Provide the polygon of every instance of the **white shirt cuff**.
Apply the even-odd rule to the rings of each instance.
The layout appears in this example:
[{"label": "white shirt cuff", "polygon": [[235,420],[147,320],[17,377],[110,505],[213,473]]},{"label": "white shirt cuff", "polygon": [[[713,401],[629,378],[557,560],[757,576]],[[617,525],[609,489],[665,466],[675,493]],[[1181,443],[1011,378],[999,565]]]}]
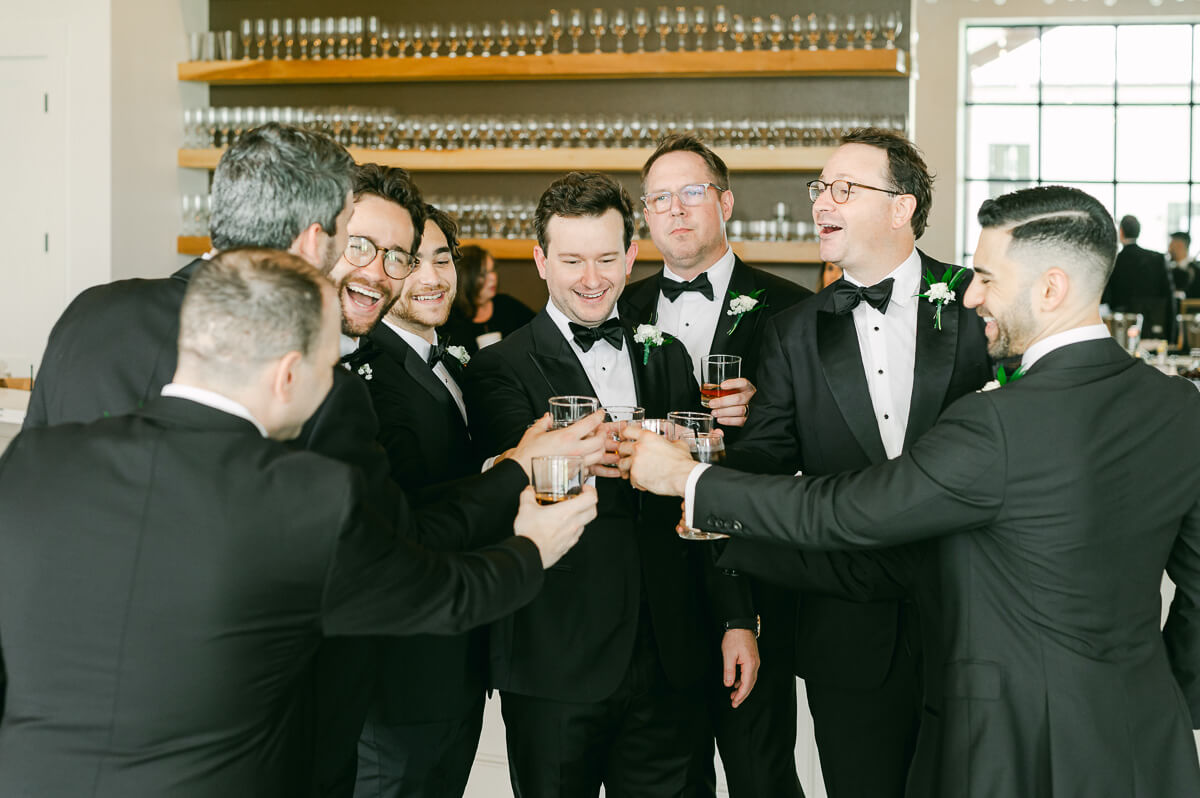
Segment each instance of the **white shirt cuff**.
[{"label": "white shirt cuff", "polygon": [[499,455],[487,458],[484,462],[481,468],[481,473],[485,472],[489,470],[494,466],[497,459]]},{"label": "white shirt cuff", "polygon": [[685,490],[685,521],[686,525],[692,528],[696,528],[693,519],[695,492],[698,481],[700,477],[710,466],[709,464],[696,464],[689,473],[686,483]]}]

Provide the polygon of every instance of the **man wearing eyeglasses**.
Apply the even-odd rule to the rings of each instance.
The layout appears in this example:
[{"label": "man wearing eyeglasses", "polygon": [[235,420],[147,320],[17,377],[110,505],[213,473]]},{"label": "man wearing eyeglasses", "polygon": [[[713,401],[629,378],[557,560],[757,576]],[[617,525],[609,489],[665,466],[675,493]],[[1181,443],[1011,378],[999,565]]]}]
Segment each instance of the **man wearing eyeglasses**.
[{"label": "man wearing eyeglasses", "polygon": [[[655,244],[663,256],[663,267],[657,274],[629,286],[620,299],[622,316],[637,324],[655,323],[687,346],[698,382],[702,382],[702,359],[709,354],[739,355],[742,359],[741,377],[724,386],[752,391],[757,378],[758,352],[768,319],[812,294],[808,289],[743,263],[732,251],[724,229],[735,205],[728,168],[721,158],[691,133],[666,136],[642,168],[643,214]],[[753,798],[767,794],[778,798],[797,798],[802,795],[795,764],[795,682],[791,666],[791,607],[786,594],[763,582],[752,585],[761,634],[756,642],[751,629],[721,635],[725,674],[713,679],[710,709],[731,798]],[[727,396],[712,400],[710,410],[725,429],[728,442],[735,444],[749,407]],[[736,707],[731,704],[727,675],[752,661],[759,663],[754,691]],[[752,297],[757,308],[739,318],[729,310],[734,296]],[[711,756],[706,760],[706,795],[715,790]]]},{"label": "man wearing eyeglasses", "polygon": [[[920,252],[914,244],[924,231],[932,199],[932,179],[918,149],[899,132],[869,128],[850,132],[809,187],[822,260],[842,267],[845,275],[812,298],[774,317],[765,328],[753,410],[741,439],[731,448],[727,462],[734,468],[767,473],[822,475],[857,469],[899,456],[934,423],[944,406],[989,381],[990,369],[982,320],[959,301],[972,275],[964,272],[954,283],[955,296],[941,306],[917,295],[930,293],[929,276],[935,284],[959,271]],[[910,601],[851,602],[810,592],[796,594],[794,672],[804,679],[826,786],[831,798],[902,797],[921,718],[917,621]],[[726,548],[718,564],[787,583],[790,575],[781,572],[778,549],[734,539]],[[902,563],[917,562],[919,552],[896,552]]]}]

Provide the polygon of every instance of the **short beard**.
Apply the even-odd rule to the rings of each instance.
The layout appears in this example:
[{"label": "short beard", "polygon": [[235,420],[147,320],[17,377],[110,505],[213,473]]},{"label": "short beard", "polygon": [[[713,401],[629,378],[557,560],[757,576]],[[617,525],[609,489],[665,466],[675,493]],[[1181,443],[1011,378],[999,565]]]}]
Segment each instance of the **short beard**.
[{"label": "short beard", "polygon": [[1009,318],[1002,323],[999,317],[995,317],[997,331],[995,340],[988,347],[988,354],[994,359],[1000,360],[1017,357],[1023,354],[1028,345],[1028,341],[1033,332],[1034,321],[1031,309],[1028,305],[1020,305],[1019,310],[1014,310],[1012,315],[1016,318]]}]

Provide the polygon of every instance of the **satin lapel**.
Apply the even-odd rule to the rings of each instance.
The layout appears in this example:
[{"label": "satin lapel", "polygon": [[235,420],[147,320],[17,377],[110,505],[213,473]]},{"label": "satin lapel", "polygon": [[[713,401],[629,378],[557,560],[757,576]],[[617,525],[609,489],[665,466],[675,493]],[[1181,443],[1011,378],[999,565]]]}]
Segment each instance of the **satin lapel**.
[{"label": "satin lapel", "polygon": [[658,281],[662,273],[661,269],[653,275],[638,284],[635,291],[622,297],[625,307],[622,317],[635,327],[642,324],[651,324],[656,314],[659,295]]},{"label": "satin lapel", "polygon": [[[936,308],[932,302],[919,298],[917,321],[913,387],[904,445],[905,449],[933,426],[941,412],[954,368],[957,353],[959,317],[962,310],[957,299],[943,310],[940,330],[935,327]],[[961,297],[962,289],[957,292]]]},{"label": "satin lapel", "polygon": [[662,353],[655,348],[651,349],[646,365],[642,363],[644,346],[634,342],[634,326],[628,321],[622,319],[625,338],[625,345],[630,358],[638,406],[645,407],[646,397],[651,395],[646,392],[650,386],[659,383],[651,376],[663,373],[662,364]]},{"label": "satin lapel", "polygon": [[874,415],[853,319],[850,314],[839,315],[824,309],[817,313],[817,346],[823,372],[838,407],[854,437],[873,463],[883,462],[887,459]]},{"label": "satin lapel", "polygon": [[421,388],[426,391],[437,401],[443,403],[454,402],[447,389],[426,364],[420,358],[415,351],[399,335],[381,323],[372,331],[368,340],[391,360],[403,368]]},{"label": "satin lapel", "polygon": [[531,322],[533,334],[534,348],[529,355],[535,367],[546,381],[551,396],[572,395],[595,396],[597,395],[573,349],[544,310]]},{"label": "satin lapel", "polygon": [[771,299],[766,293],[759,296],[760,309],[743,316],[732,334],[728,332],[735,325],[736,317],[728,314],[732,297],[730,292],[746,296],[757,290],[757,284],[752,271],[737,257],[735,261],[728,288],[723,299],[719,317],[709,351],[713,354],[726,354],[743,355],[750,350],[756,326],[764,303]]}]

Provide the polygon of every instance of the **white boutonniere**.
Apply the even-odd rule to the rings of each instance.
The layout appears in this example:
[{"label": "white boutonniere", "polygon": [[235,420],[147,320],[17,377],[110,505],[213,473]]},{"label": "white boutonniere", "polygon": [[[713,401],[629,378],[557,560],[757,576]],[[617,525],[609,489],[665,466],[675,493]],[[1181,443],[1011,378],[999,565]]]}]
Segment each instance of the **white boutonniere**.
[{"label": "white boutonniere", "polygon": [[674,340],[666,335],[654,324],[643,324],[636,327],[634,337],[635,342],[643,345],[643,365],[648,364],[651,349],[660,347]]},{"label": "white boutonniere", "polygon": [[364,363],[357,368],[357,373],[365,379],[369,381],[373,378],[373,373],[369,363]]},{"label": "white boutonniere", "polygon": [[925,293],[919,293],[915,296],[927,299],[935,305],[935,329],[942,330],[941,318],[944,307],[955,300],[956,296],[955,288],[961,278],[967,271],[961,267],[956,271],[951,267],[946,269],[940,281],[935,281],[932,272],[926,269],[924,277],[925,281],[929,287]]},{"label": "white boutonniere", "polygon": [[1000,388],[1023,377],[1025,373],[1024,367],[1018,367],[1011,375],[1007,374],[1002,364],[998,368],[995,379],[987,382],[978,392],[986,392]]},{"label": "white boutonniere", "polygon": [[759,298],[766,289],[760,289],[748,295],[737,293],[731,290],[729,292],[731,299],[727,315],[736,316],[734,323],[727,332],[727,335],[732,335],[745,314],[759,310],[766,307],[765,303],[760,303]]},{"label": "white boutonniere", "polygon": [[457,345],[446,346],[446,352],[457,360],[458,360],[461,365],[465,367],[471,359],[465,348]]}]

